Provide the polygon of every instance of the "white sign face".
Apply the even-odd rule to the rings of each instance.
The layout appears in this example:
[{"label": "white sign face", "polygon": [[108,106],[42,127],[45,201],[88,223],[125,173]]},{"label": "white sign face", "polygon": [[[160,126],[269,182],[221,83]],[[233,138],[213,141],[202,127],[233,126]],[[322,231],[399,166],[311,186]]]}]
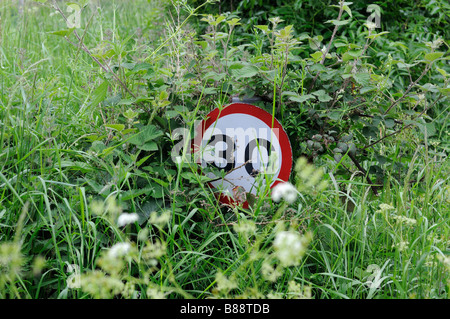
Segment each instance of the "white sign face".
[{"label": "white sign face", "polygon": [[256,194],[259,186],[264,187],[268,182],[271,188],[281,180],[288,181],[292,164],[292,150],[287,136],[278,121],[265,111],[255,106],[242,103],[234,103],[221,110],[216,109],[209,114],[207,120],[203,121],[199,128],[194,142],[197,156],[203,168],[210,167],[217,173],[210,172],[205,174],[213,180],[208,184],[222,192],[221,201],[228,203],[233,202],[233,190],[240,186],[246,193]]},{"label": "white sign face", "polygon": [[[236,186],[241,186],[248,192],[256,194],[255,176],[259,173],[270,174],[272,178],[278,174],[280,170],[282,161],[282,155],[279,141],[272,130],[264,122],[257,118],[247,114],[231,114],[222,117],[217,120],[214,125],[210,126],[203,135],[202,144],[203,151],[202,162],[202,167],[212,165],[226,173],[225,178],[210,183],[216,188],[221,189],[226,193],[232,194],[232,189]],[[207,173],[210,178],[218,177],[212,173]],[[272,163],[268,166],[270,154]]]}]

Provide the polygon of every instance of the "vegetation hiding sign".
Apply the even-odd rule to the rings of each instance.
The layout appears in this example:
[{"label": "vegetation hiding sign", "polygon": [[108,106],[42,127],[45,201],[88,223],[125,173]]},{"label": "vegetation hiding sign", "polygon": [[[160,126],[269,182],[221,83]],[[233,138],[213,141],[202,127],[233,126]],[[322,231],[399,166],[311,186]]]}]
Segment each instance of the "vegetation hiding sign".
[{"label": "vegetation hiding sign", "polygon": [[204,169],[205,174],[211,179],[210,186],[219,190],[222,195],[218,198],[223,202],[227,203],[239,201],[247,205],[247,201],[237,198],[238,193],[249,193],[256,195],[258,187],[265,186],[273,187],[279,182],[289,180],[292,164],[292,149],[287,135],[281,125],[272,115],[260,108],[249,104],[241,103],[233,103],[222,109],[216,109],[209,113],[206,119],[197,128],[193,144],[194,158]]}]

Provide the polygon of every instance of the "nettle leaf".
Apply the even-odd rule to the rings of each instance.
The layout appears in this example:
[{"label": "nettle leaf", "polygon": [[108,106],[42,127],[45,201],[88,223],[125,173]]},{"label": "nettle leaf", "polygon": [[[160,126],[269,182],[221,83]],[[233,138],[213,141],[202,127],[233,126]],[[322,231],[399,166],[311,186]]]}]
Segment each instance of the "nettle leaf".
[{"label": "nettle leaf", "polygon": [[75,27],[67,29],[64,30],[60,30],[51,32],[48,33],[50,34],[59,36],[64,37],[66,37],[70,35],[75,29]]},{"label": "nettle leaf", "polygon": [[95,106],[102,102],[106,97],[107,91],[109,85],[108,81],[105,80],[101,85],[94,90],[93,95],[92,105],[96,105]]},{"label": "nettle leaf", "polygon": [[213,87],[207,87],[209,88],[205,88],[203,91],[203,92],[205,95],[216,94],[217,92],[217,88]]},{"label": "nettle leaf", "polygon": [[439,92],[446,95],[450,95],[450,87],[448,88],[439,88]]},{"label": "nettle leaf", "polygon": [[377,87],[369,85],[370,86],[365,86],[360,89],[360,93],[363,94],[377,89]]},{"label": "nettle leaf", "polygon": [[257,25],[254,27],[263,31],[263,32],[267,34],[268,32],[269,34],[269,27],[266,25]]},{"label": "nettle leaf", "polygon": [[434,123],[417,123],[417,125],[420,131],[425,135],[425,134],[429,137],[435,135],[436,133],[436,128]]},{"label": "nettle leaf", "polygon": [[385,126],[388,128],[393,128],[395,126],[395,122],[394,119],[388,118],[389,119],[385,119]]},{"label": "nettle leaf", "polygon": [[334,20],[329,20],[324,23],[332,23],[334,25],[340,26],[345,25],[351,22],[351,19],[345,20],[338,20],[332,19]]},{"label": "nettle leaf", "polygon": [[362,130],[362,134],[366,137],[370,138],[377,139],[378,136],[378,132],[377,127],[373,125],[368,125],[370,126],[365,126]]},{"label": "nettle leaf", "polygon": [[311,93],[316,96],[319,100],[321,102],[327,102],[333,99],[324,91],[326,90],[319,90]]},{"label": "nettle leaf", "polygon": [[288,98],[293,101],[302,103],[310,99],[314,99],[315,98],[314,95],[310,94],[305,94],[307,95],[297,96],[292,96]]},{"label": "nettle leaf", "polygon": [[108,128],[112,129],[116,131],[119,131],[120,132],[124,130],[125,126],[126,125],[120,124],[105,124],[105,127]]},{"label": "nettle leaf", "polygon": [[258,72],[258,68],[254,66],[250,65],[246,65],[239,69],[235,69],[231,70],[231,71],[233,75],[236,79],[247,78],[249,78],[255,76]]},{"label": "nettle leaf", "polygon": [[368,73],[360,72],[362,73],[357,73],[353,75],[353,77],[357,83],[361,85],[366,86],[370,83],[370,78],[371,78],[369,73]]},{"label": "nettle leaf", "polygon": [[138,148],[144,151],[156,151],[158,150],[158,146],[156,142],[152,141],[150,141],[141,145],[137,145]]},{"label": "nettle leaf", "polygon": [[316,51],[315,53],[311,54],[310,54],[313,60],[313,61],[317,63],[318,62],[322,59],[323,53],[320,51]]},{"label": "nettle leaf", "polygon": [[148,125],[141,129],[141,131],[130,139],[129,142],[130,143],[145,151],[154,151],[158,149],[157,145],[153,140],[163,135],[162,131],[159,130],[156,126],[152,125]]},{"label": "nettle leaf", "polygon": [[376,34],[372,34],[368,36],[365,37],[369,39],[374,39],[382,35],[390,33],[386,31],[382,32]]},{"label": "nettle leaf", "polygon": [[444,52],[433,52],[431,53],[425,54],[424,59],[430,62],[432,62],[440,58],[444,55]]},{"label": "nettle leaf", "polygon": [[328,112],[328,117],[333,120],[337,121],[340,120],[342,112],[338,111],[333,111],[329,113]]},{"label": "nettle leaf", "polygon": [[135,65],[133,69],[134,72],[142,71],[143,70],[147,70],[152,68],[152,66],[148,63],[142,62],[144,63],[140,63],[136,64]]}]

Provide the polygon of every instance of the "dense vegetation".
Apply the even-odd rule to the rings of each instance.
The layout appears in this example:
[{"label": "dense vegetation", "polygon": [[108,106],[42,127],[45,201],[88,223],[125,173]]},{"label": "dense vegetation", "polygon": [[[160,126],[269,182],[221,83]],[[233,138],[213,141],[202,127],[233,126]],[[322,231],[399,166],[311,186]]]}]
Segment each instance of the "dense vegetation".
[{"label": "dense vegetation", "polygon": [[[192,0],[81,1],[71,2],[47,0],[21,1],[4,0],[0,5],[0,298],[440,298],[450,297],[450,195],[448,155],[449,151],[449,3],[441,0],[352,2],[336,1]],[[182,127],[189,130],[211,110],[229,104],[233,98],[254,98],[254,103],[275,116],[287,131],[295,157],[290,183],[295,186],[295,195],[276,202],[265,187],[249,199],[250,207],[221,205],[198,166],[182,156],[174,163],[172,151],[181,138],[173,132]]]}]

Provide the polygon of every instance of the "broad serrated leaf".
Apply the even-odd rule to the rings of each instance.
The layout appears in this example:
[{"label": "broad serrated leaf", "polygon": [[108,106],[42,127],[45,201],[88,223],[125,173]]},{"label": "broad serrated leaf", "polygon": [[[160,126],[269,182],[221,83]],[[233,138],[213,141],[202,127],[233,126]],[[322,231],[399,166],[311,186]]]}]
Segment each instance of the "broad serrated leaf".
[{"label": "broad serrated leaf", "polygon": [[340,120],[341,116],[341,113],[343,112],[337,111],[333,111],[329,113],[328,112],[328,117],[333,120],[337,121]]},{"label": "broad serrated leaf", "polygon": [[366,86],[370,83],[370,74],[368,73],[360,72],[362,73],[357,73],[353,75],[353,77],[357,83],[361,85]]},{"label": "broad serrated leaf", "polygon": [[115,130],[120,132],[124,130],[125,126],[126,125],[120,124],[105,124],[105,127]]},{"label": "broad serrated leaf", "polygon": [[444,52],[433,52],[431,53],[425,54],[424,58],[426,58],[424,59],[431,62],[436,60],[440,58],[444,55]]},{"label": "broad serrated leaf", "polygon": [[329,20],[324,23],[331,23],[335,25],[336,26],[340,26],[348,24],[350,21],[351,23],[351,19],[345,20],[336,20],[332,19],[334,20]]},{"label": "broad serrated leaf", "polygon": [[297,96],[293,96],[289,97],[290,100],[302,103],[303,102],[304,102],[310,99],[314,99],[314,96],[310,94],[305,94],[307,95]]},{"label": "broad serrated leaf", "polygon": [[96,106],[97,105],[103,101],[106,97],[107,91],[109,85],[108,81],[104,81],[101,85],[94,90],[92,96],[93,97],[92,101],[92,105]]},{"label": "broad serrated leaf", "polygon": [[266,33],[269,33],[269,27],[266,25],[256,25],[255,28],[259,29]]},{"label": "broad serrated leaf", "polygon": [[368,36],[365,37],[369,39],[374,39],[382,35],[390,33],[386,31],[382,32],[376,34],[372,34]]},{"label": "broad serrated leaf", "polygon": [[323,55],[323,52],[321,51],[316,51],[315,53],[311,54],[310,54],[313,59],[313,61],[317,63],[318,62],[322,59]]},{"label": "broad serrated leaf", "polygon": [[157,150],[157,145],[155,149],[155,145],[150,144],[146,146],[143,145],[150,141],[151,141],[163,135],[163,134],[156,126],[152,125],[148,125],[148,126],[143,127],[139,133],[131,138],[129,141],[129,143],[133,144],[138,146],[139,148],[144,149],[144,148],[152,150]]},{"label": "broad serrated leaf", "polygon": [[331,100],[332,98],[324,91],[326,90],[319,90],[311,93],[316,96],[317,96],[320,102],[327,102]]},{"label": "broad serrated leaf", "polygon": [[69,36],[75,29],[76,28],[69,28],[69,29],[54,31],[48,33],[54,35],[55,35],[63,37]]},{"label": "broad serrated leaf", "polygon": [[436,134],[436,128],[434,123],[429,123],[421,124],[423,123],[418,123],[419,130],[425,135],[426,133],[427,137],[428,137],[432,136]]},{"label": "broad serrated leaf", "polygon": [[158,145],[153,141],[149,141],[151,142],[147,142],[141,145],[137,145],[138,148],[144,151],[157,151],[158,149]]},{"label": "broad serrated leaf", "polygon": [[258,68],[254,66],[250,65],[247,65],[239,69],[234,69],[231,71],[233,75],[236,79],[247,78],[249,78],[255,76],[258,72]]},{"label": "broad serrated leaf", "polygon": [[394,119],[387,118],[389,119],[385,119],[385,124],[387,128],[393,128],[395,126],[395,122]]}]

